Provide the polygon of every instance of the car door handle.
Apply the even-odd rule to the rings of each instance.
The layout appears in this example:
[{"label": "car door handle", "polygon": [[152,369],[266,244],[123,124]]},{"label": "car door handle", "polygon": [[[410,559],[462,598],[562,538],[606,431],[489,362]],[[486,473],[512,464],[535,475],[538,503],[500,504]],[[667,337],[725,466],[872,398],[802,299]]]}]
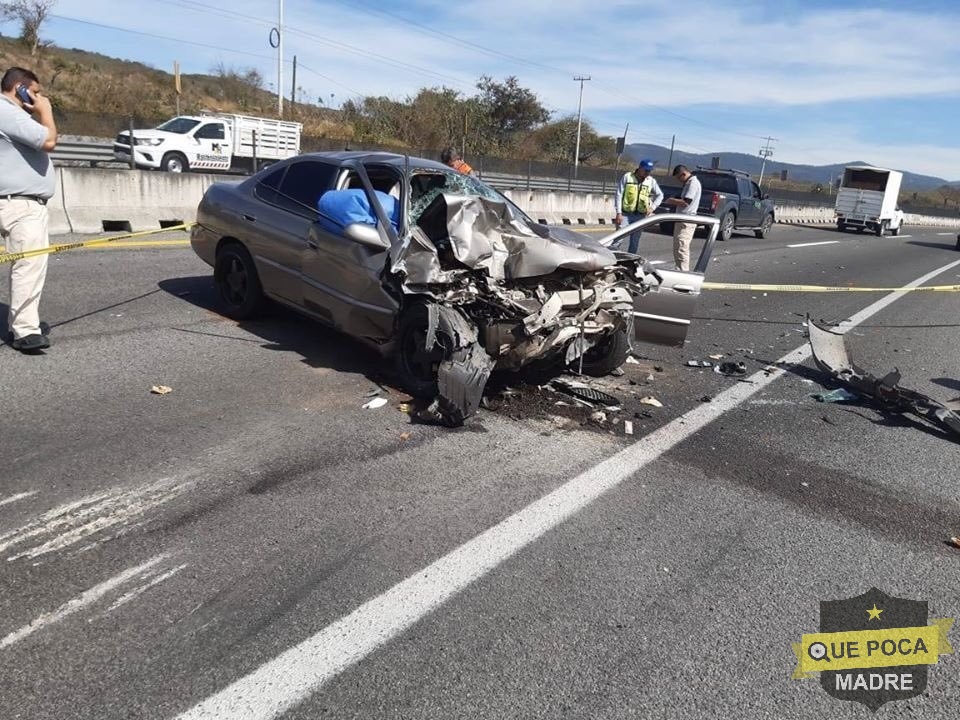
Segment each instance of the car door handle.
[{"label": "car door handle", "polygon": [[682,293],[689,294],[694,292],[694,287],[690,285],[682,284],[677,284],[672,287],[674,291]]},{"label": "car door handle", "polygon": [[257,222],[256,221],[256,217],[248,214],[244,214],[243,213],[242,218],[248,222],[253,223]]}]

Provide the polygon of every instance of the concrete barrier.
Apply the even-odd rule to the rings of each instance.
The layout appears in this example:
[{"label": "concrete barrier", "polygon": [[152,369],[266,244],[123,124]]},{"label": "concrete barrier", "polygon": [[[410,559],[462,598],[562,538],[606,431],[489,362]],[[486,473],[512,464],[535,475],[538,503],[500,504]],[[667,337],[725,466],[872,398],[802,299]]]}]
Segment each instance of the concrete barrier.
[{"label": "concrete barrier", "polygon": [[[178,174],[118,169],[57,167],[57,192],[50,204],[52,234],[75,233],[97,233],[107,230],[138,231],[158,229],[168,223],[194,221],[197,206],[207,188],[214,182],[239,181],[235,176],[194,173]],[[615,213],[612,194],[539,190],[510,189],[502,193],[536,220],[552,224],[581,225],[612,224]],[[777,221],[781,223],[812,224],[834,224],[834,209],[785,203],[776,207]],[[960,228],[960,219],[907,214],[907,225],[931,227]]]},{"label": "concrete barrier", "polygon": [[196,173],[175,174],[155,172],[106,169],[60,167],[56,169],[57,191],[49,206],[51,213],[51,233],[95,233],[107,230],[140,231],[157,229],[173,221],[186,222],[195,220],[196,209],[206,189],[214,182],[236,179],[231,177]]}]

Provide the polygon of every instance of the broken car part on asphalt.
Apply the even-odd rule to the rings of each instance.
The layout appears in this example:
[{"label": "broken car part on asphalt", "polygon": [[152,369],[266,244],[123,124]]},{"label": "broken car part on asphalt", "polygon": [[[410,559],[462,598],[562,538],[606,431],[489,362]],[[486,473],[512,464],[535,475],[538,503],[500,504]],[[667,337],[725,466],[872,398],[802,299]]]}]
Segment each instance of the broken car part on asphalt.
[{"label": "broken car part on asphalt", "polygon": [[850,391],[869,399],[883,412],[900,414],[909,413],[917,416],[956,436],[960,436],[960,416],[943,404],[923,394],[899,386],[901,375],[896,368],[882,378],[878,378],[859,367],[851,361],[847,353],[843,335],[815,323],[807,316],[811,349],[817,366]]}]

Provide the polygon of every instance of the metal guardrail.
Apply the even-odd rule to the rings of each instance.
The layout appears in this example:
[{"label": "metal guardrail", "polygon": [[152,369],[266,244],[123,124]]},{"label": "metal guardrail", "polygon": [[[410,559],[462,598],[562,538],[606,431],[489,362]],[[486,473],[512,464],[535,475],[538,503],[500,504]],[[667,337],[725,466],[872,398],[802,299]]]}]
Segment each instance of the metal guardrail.
[{"label": "metal guardrail", "polygon": [[612,183],[561,178],[537,177],[490,172],[481,172],[480,178],[497,189],[544,190],[595,193],[602,193],[613,192],[614,188]]},{"label": "metal guardrail", "polygon": [[119,163],[114,157],[112,144],[83,142],[60,141],[52,153],[51,157],[55,165],[79,163],[88,163],[94,167],[103,164],[115,164]]}]

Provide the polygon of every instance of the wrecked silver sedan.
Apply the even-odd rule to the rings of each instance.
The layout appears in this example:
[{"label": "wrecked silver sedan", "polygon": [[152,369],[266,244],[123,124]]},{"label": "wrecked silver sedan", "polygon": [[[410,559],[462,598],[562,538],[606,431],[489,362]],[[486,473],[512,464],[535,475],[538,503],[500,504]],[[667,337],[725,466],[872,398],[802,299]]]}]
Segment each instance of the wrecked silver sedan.
[{"label": "wrecked silver sedan", "polygon": [[656,269],[638,256],[612,251],[609,246],[646,220],[599,241],[568,229],[537,224],[506,198],[482,182],[431,161],[381,153],[342,152],[303,155],[272,166],[242,182],[213,184],[199,206],[191,241],[195,252],[214,268],[215,284],[227,315],[240,320],[253,316],[266,298],[288,305],[395,358],[399,379],[415,396],[434,399],[426,417],[455,426],[476,411],[489,375],[494,369],[517,369],[534,364],[571,366],[587,375],[605,375],[623,364],[635,340],[680,346],[684,341],[717,231],[711,218],[697,218],[710,232],[694,273]]}]

